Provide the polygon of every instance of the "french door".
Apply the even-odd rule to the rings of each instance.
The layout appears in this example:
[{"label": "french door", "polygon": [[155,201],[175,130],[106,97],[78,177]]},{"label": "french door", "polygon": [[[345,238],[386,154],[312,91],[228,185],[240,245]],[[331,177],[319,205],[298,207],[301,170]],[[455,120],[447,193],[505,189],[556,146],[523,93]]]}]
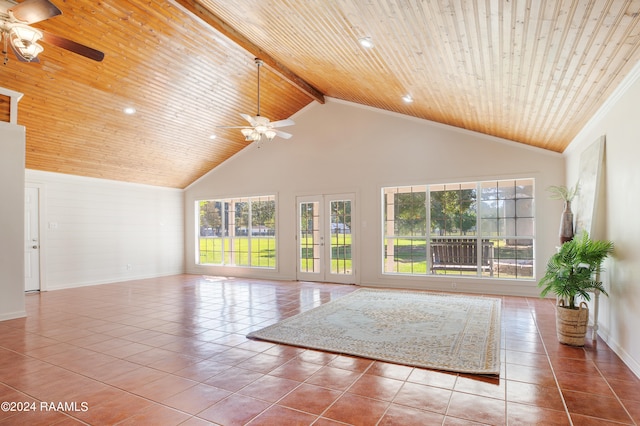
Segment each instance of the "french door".
[{"label": "french door", "polygon": [[355,194],[334,194],[299,197],[297,199],[298,232],[297,236],[298,246],[298,269],[297,276],[298,280],[352,284],[356,282],[355,273],[355,230],[352,219],[355,212]]}]

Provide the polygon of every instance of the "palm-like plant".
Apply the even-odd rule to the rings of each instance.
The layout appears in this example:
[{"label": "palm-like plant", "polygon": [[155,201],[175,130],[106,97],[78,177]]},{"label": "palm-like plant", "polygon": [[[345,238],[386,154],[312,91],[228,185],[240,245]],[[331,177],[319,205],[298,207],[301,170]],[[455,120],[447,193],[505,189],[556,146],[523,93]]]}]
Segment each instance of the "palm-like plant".
[{"label": "palm-like plant", "polygon": [[560,186],[550,186],[546,189],[551,193],[550,199],[560,199],[566,202],[571,202],[575,198],[578,193],[580,188],[578,182],[572,187],[568,188],[565,186],[560,185]]},{"label": "palm-like plant", "polygon": [[607,241],[591,240],[585,230],[581,235],[577,236],[572,240],[564,243],[556,254],[551,257],[548,263],[546,272],[537,285],[542,288],[540,297],[545,297],[550,291],[566,301],[571,309],[576,309],[576,296],[580,296],[588,302],[591,298],[589,292],[597,290],[608,296],[602,282],[597,280],[598,273],[602,271],[602,261],[613,252],[613,242]]}]

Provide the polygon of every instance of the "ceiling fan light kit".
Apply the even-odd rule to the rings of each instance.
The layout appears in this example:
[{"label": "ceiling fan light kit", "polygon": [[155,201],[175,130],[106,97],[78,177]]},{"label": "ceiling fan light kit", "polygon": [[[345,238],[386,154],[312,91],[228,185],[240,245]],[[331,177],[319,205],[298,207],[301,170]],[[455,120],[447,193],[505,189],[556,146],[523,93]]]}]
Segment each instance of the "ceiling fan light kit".
[{"label": "ceiling fan light kit", "polygon": [[48,0],[26,0],[21,3],[17,3],[11,0],[0,0],[0,34],[3,44],[4,63],[8,63],[8,47],[10,46],[12,51],[20,62],[39,62],[38,56],[44,49],[38,42],[43,41],[96,61],[101,61],[104,57],[103,53],[94,49],[56,35],[39,30],[30,26],[31,24],[46,20],[62,14],[61,10]]},{"label": "ceiling fan light kit", "polygon": [[260,116],[260,69],[264,62],[258,58],[255,58],[255,63],[257,67],[257,112],[256,116],[250,116],[246,114],[240,114],[243,118],[249,122],[250,126],[217,126],[220,128],[238,128],[244,137],[245,141],[250,142],[255,142],[259,147],[262,140],[271,141],[277,136],[288,140],[292,135],[288,133],[276,130],[276,128],[294,125],[294,121],[290,119],[281,120],[272,122],[266,117]]},{"label": "ceiling fan light kit", "polygon": [[9,31],[9,40],[10,44],[13,48],[15,53],[23,58],[25,62],[30,62],[34,60],[39,53],[43,51],[43,47],[37,42],[43,38],[42,32],[36,29],[23,24],[14,24]]}]

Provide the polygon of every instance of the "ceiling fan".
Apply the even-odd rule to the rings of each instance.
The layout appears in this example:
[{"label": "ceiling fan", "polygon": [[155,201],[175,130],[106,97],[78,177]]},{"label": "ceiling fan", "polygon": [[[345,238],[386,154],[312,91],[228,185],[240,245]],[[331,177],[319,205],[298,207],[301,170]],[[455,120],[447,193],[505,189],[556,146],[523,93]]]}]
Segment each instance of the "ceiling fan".
[{"label": "ceiling fan", "polygon": [[37,55],[44,50],[38,42],[40,40],[96,61],[103,61],[104,53],[89,47],[62,37],[30,26],[32,24],[52,18],[63,13],[55,5],[48,0],[26,0],[20,3],[9,0],[0,0],[0,34],[3,44],[4,64],[8,61],[7,51],[9,46],[19,61],[24,62],[39,62]]},{"label": "ceiling fan", "polygon": [[272,122],[267,118],[260,115],[260,69],[264,62],[256,57],[255,62],[257,69],[257,86],[258,90],[257,101],[257,112],[256,116],[250,116],[247,114],[240,114],[243,118],[249,122],[250,126],[217,126],[220,128],[236,128],[240,129],[246,141],[254,141],[259,142],[265,139],[270,142],[277,136],[288,140],[292,135],[288,133],[278,130],[275,128],[290,126],[296,124],[292,119],[286,119]]}]

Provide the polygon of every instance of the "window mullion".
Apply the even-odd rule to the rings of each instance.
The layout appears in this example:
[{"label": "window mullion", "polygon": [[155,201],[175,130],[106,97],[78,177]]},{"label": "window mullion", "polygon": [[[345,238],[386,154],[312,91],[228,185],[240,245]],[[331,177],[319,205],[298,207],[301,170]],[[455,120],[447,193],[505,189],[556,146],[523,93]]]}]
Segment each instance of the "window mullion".
[{"label": "window mullion", "polygon": [[430,185],[426,185],[426,193],[425,197],[426,209],[426,247],[426,274],[430,274],[432,270],[432,266],[431,243],[431,196]]},{"label": "window mullion", "polygon": [[253,202],[250,198],[247,202],[248,202],[247,237],[247,245],[248,243],[247,251],[248,257],[247,262],[249,267],[253,266],[252,261],[252,243],[253,225],[252,212]]},{"label": "window mullion", "polygon": [[229,237],[228,232],[224,232],[229,228],[227,228],[228,224],[228,204],[225,200],[225,202],[221,203],[222,214],[222,218],[221,223],[222,223],[221,254],[221,261],[222,265],[226,265],[226,252],[225,248]]},{"label": "window mullion", "polygon": [[482,277],[482,257],[484,249],[483,244],[482,230],[480,228],[480,212],[481,190],[480,192],[481,187],[480,182],[476,182],[476,249],[477,275]]}]

